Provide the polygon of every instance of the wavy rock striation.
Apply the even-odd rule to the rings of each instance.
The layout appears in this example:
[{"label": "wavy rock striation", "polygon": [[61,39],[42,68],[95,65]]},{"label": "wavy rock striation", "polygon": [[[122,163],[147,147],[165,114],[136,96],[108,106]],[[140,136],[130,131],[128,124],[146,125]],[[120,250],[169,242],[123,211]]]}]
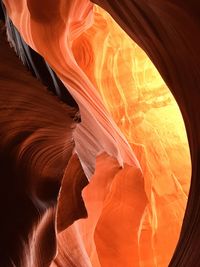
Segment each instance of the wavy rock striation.
[{"label": "wavy rock striation", "polygon": [[[171,259],[170,266],[196,266],[200,259],[194,247],[198,237],[198,215],[199,211],[198,184],[198,161],[199,133],[198,116],[199,46],[198,39],[199,31],[198,4],[194,1],[177,1],[109,0],[95,0],[95,5],[88,0],[43,0],[4,0],[6,11],[6,20],[8,39],[22,60],[40,81],[36,80],[19,62],[1,32],[0,95],[1,111],[0,118],[2,181],[6,180],[1,195],[4,218],[0,229],[5,229],[1,242],[6,244],[1,257],[7,266],[57,266],[108,267],[112,265],[118,267],[141,267],[168,266]],[[191,170],[189,150],[185,127],[187,131],[191,153],[192,169],[192,181],[188,200]],[[48,92],[41,82],[61,98],[59,99]],[[37,64],[38,57],[43,60],[41,64]],[[10,212],[13,207],[20,213]],[[8,236],[9,229],[13,229],[12,233]],[[11,237],[14,241],[11,247]],[[8,189],[12,191],[7,195]]]}]

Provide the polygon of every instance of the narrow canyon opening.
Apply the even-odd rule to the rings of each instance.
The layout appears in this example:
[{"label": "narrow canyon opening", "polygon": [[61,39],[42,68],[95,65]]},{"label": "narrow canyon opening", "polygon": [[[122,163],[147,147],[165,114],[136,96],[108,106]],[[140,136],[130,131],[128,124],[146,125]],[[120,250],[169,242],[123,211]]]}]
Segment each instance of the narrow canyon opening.
[{"label": "narrow canyon opening", "polygon": [[[7,63],[1,65],[1,84],[0,100],[2,104],[1,132],[2,136],[2,159],[5,151],[9,155],[5,171],[9,188],[13,182],[8,177],[13,176],[17,194],[30,205],[33,210],[28,227],[21,238],[29,241],[23,245],[15,244],[17,257],[22,267],[37,267],[58,267],[164,267],[168,266],[176,248],[179,238],[188,199],[192,173],[190,150],[184,121],[176,100],[147,54],[128,35],[104,9],[86,0],[54,1],[14,1],[4,0],[7,13],[16,29],[14,43],[19,45],[19,51],[30,52],[25,56],[32,57],[32,72],[38,81],[20,65],[6,44],[2,41],[2,59]],[[24,183],[29,185],[30,192],[36,199],[31,199],[24,188]],[[12,155],[13,171],[9,170],[9,159]],[[23,216],[26,212],[25,208],[20,210],[20,202],[17,206]],[[11,238],[4,235],[9,248]],[[19,221],[19,229],[27,223]],[[54,92],[54,96],[47,91],[45,86]],[[15,178],[15,164],[18,170]],[[38,57],[43,66],[37,63]],[[12,132],[7,140],[8,131]],[[6,214],[6,221],[11,219]],[[10,104],[7,110],[6,101]],[[27,234],[29,228],[33,232]],[[55,95],[60,96],[61,102]],[[15,69],[11,76],[11,69]],[[22,180],[20,185],[18,179]],[[22,252],[18,255],[20,248]]]}]

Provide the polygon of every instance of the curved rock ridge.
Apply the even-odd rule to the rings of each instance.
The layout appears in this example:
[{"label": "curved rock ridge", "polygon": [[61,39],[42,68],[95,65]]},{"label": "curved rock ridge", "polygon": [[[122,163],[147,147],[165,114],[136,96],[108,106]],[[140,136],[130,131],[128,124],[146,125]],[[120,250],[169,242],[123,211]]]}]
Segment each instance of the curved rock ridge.
[{"label": "curved rock ridge", "polygon": [[[59,212],[56,218],[58,192],[61,203],[63,198],[62,191],[65,188],[60,185],[65,182],[65,174],[68,178],[68,186],[71,190],[68,196],[68,202],[71,199],[70,205],[65,206],[65,210],[70,214],[76,214],[76,219],[86,216],[87,214],[81,195],[81,189],[89,182],[83,173],[78,157],[74,153],[74,144],[73,133],[77,124],[76,120],[77,108],[73,108],[66,105],[53,95],[32,76],[21,63],[6,41],[5,29],[1,25],[0,32],[0,56],[1,60],[0,67],[0,155],[1,182],[0,193],[0,202],[2,218],[0,225],[0,242],[4,245],[0,247],[0,265],[6,267],[17,266],[28,266],[35,267],[44,266],[49,266],[56,252],[56,237],[57,229],[55,222],[57,217],[60,223]],[[73,166],[77,166],[78,170],[75,174],[68,171],[73,162]],[[68,224],[74,222],[69,219]],[[60,186],[62,189],[59,194]]]},{"label": "curved rock ridge", "polygon": [[[166,266],[169,262],[175,248],[179,235],[188,195],[191,171],[189,149],[185,128],[181,114],[174,98],[157,71],[145,53],[118,27],[113,19],[102,9],[94,6],[94,24],[73,42],[73,51],[77,62],[93,83],[100,94],[105,105],[130,144],[139,161],[143,171],[145,192],[148,199],[141,223],[138,227],[139,232],[137,249],[131,249],[139,251],[141,258],[135,259],[132,254],[132,262],[128,257],[128,253],[120,261],[115,254],[113,263],[111,259],[111,252],[109,251],[107,257],[110,261],[106,261],[102,266],[108,266],[112,264],[122,266],[139,266],[143,264],[147,266]],[[127,246],[123,245],[115,251],[120,251]],[[168,221],[162,214],[168,214]],[[107,209],[111,213],[112,205]],[[119,196],[114,200],[117,204]],[[103,222],[107,224],[104,217]],[[108,239],[105,244],[109,244]],[[128,217],[126,223],[128,224]]]},{"label": "curved rock ridge", "polygon": [[[68,1],[66,6],[65,1],[51,2],[47,4],[53,13],[43,12],[39,1],[22,1],[12,2],[10,7],[9,1],[4,1],[8,14],[24,39],[26,43],[44,57],[44,58],[56,73],[69,90],[70,94],[73,96],[79,107],[81,114],[82,122],[77,128],[74,137],[76,141],[76,150],[79,155],[82,165],[88,178],[89,178],[94,170],[95,158],[96,155],[106,150],[109,154],[116,156],[122,166],[124,161],[140,168],[138,161],[128,143],[121,133],[106,109],[101,100],[93,85],[85,74],[75,61],[71,47],[72,41],[75,39],[93,23],[93,5],[88,1]],[[57,15],[55,17],[52,15],[55,11]],[[86,141],[80,144],[82,138]]]},{"label": "curved rock ridge", "polygon": [[[116,1],[104,0],[96,1],[103,9],[87,0],[61,0],[57,1],[19,0],[4,0],[7,14],[19,32],[19,36],[13,40],[14,46],[19,38],[40,55],[59,78],[75,100],[79,107],[71,108],[47,92],[45,88],[24,69],[5,42],[1,42],[0,85],[0,99],[1,107],[0,124],[3,177],[6,181],[5,188],[12,188],[10,197],[2,191],[2,201],[6,198],[5,219],[2,223],[2,229],[13,229],[12,234],[3,233],[1,241],[7,243],[1,254],[6,266],[33,267],[45,266],[58,267],[70,266],[99,267],[141,267],[168,266],[175,250],[171,266],[194,266],[193,262],[198,262],[195,250],[188,249],[192,231],[188,218],[194,219],[195,211],[189,209],[196,198],[191,193],[197,180],[198,125],[198,117],[194,111],[198,109],[198,93],[196,89],[198,78],[198,61],[193,54],[198,52],[198,45],[193,45],[194,38],[191,29],[198,34],[198,18],[194,10],[197,6],[178,1],[174,3],[168,0],[163,3],[155,1],[129,0]],[[191,165],[185,123],[190,145],[193,173],[188,208],[183,222],[190,187]],[[19,219],[15,212],[10,215],[7,210],[14,206],[23,219]],[[189,77],[188,68],[193,62],[195,66]],[[191,19],[184,29],[184,20]],[[16,227],[11,228],[12,220],[16,222]],[[187,101],[187,97],[194,101],[194,105]],[[10,241],[13,236],[14,246],[10,246]],[[18,42],[19,55],[22,42]],[[185,54],[190,50],[190,58]],[[190,98],[188,88],[192,89]],[[192,253],[194,260],[188,258]]]},{"label": "curved rock ridge", "polygon": [[104,0],[96,0],[92,1],[104,8],[140,47],[145,51],[157,68],[176,99],[184,119],[190,148],[192,165],[192,174],[190,190],[186,212],[184,218],[183,225],[179,241],[173,258],[169,266],[198,266],[200,261],[197,249],[199,242],[199,215],[200,211],[199,206],[199,172],[199,148],[200,144],[199,111],[199,75],[200,57],[199,59],[200,48],[199,43],[200,23],[199,18],[200,6],[199,2],[195,0],[187,1],[175,1],[169,0],[165,1],[125,0],[120,1]]}]

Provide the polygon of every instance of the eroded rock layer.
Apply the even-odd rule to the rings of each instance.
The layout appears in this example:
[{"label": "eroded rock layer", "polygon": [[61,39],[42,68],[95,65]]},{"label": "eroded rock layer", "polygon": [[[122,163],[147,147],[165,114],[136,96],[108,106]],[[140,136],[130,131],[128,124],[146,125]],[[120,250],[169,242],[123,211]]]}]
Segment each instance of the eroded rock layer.
[{"label": "eroded rock layer", "polygon": [[[19,64],[6,43],[2,42],[0,73],[1,131],[2,138],[1,142],[2,160],[9,189],[14,183],[16,188],[11,194],[18,202],[17,207],[25,220],[25,210],[32,208],[28,224],[17,223],[24,231],[16,230],[15,247],[10,250],[9,245],[2,254],[2,259],[15,266],[43,266],[62,267],[66,266],[111,267],[141,267],[168,266],[178,242],[188,197],[190,183],[191,167],[188,143],[185,128],[180,110],[185,122],[192,154],[193,180],[195,182],[197,169],[198,115],[192,111],[198,110],[198,95],[196,87],[198,79],[197,60],[193,54],[198,52],[198,45],[192,45],[193,37],[191,29],[198,34],[198,20],[191,4],[153,1],[96,1],[103,9],[87,0],[51,1],[21,0],[4,0],[7,16],[7,27],[13,27],[15,35],[8,29],[8,37],[21,59],[31,58],[31,69],[37,77],[49,87],[54,86],[55,93],[60,85],[76,103],[72,109],[52,95]],[[191,252],[197,263],[197,255],[194,250],[187,249],[191,229],[185,216],[181,237],[171,266],[192,266],[192,257],[189,265],[185,265]],[[53,82],[50,86],[43,72],[36,71],[35,50],[43,58]],[[11,217],[6,215],[4,228],[11,229],[10,217],[19,220],[14,212]],[[193,103],[186,100],[189,95],[188,87],[192,90],[191,99],[195,98]],[[187,216],[193,220],[194,214],[187,208]],[[196,64],[189,77],[188,67]],[[8,245],[11,239],[5,232],[5,239]],[[22,208],[22,203],[30,203],[30,207]],[[169,86],[179,105],[180,109],[167,86]],[[194,199],[190,194],[189,207]],[[184,56],[190,50],[190,58]],[[160,75],[152,63],[154,63],[164,79]],[[24,241],[20,248],[19,238]],[[8,163],[13,165],[10,172]],[[183,23],[190,18],[188,25]],[[14,203],[10,198],[7,203]],[[2,192],[2,200],[6,197]],[[16,70],[11,74],[11,68]]]}]

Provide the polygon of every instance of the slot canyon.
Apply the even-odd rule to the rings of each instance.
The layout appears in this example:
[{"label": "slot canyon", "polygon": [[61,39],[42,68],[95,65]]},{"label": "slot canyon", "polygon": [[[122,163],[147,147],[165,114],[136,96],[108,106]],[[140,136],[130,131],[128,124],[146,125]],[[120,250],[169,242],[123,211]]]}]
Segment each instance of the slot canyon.
[{"label": "slot canyon", "polygon": [[200,244],[200,61],[200,3],[196,0],[43,0],[2,0],[0,4],[0,164],[1,176],[0,199],[1,214],[0,227],[0,267],[200,267],[200,258],[198,248]]}]

